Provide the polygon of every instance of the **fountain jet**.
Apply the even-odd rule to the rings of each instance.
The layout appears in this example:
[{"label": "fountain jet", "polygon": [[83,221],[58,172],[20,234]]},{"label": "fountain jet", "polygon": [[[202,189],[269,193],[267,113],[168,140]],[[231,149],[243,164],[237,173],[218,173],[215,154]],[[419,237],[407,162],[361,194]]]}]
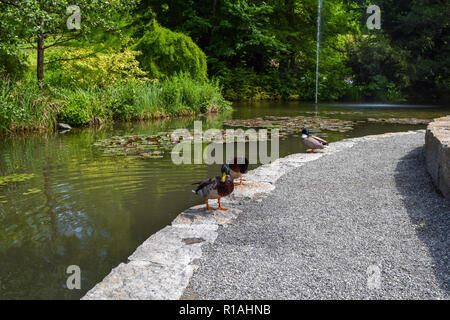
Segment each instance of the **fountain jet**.
[{"label": "fountain jet", "polygon": [[316,49],[316,74],[315,101],[316,106],[318,102],[318,91],[319,71],[319,58],[320,38],[320,32],[321,16],[322,0],[318,0],[318,6],[317,25],[317,30]]}]

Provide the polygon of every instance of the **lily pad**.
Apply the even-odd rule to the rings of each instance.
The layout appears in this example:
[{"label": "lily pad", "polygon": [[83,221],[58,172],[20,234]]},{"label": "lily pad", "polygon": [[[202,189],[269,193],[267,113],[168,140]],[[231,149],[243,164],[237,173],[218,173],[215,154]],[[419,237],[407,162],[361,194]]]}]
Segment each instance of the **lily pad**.
[{"label": "lily pad", "polygon": [[266,116],[263,118],[258,118],[241,120],[239,119],[227,120],[222,123],[226,126],[232,127],[255,128],[262,128],[279,129],[280,133],[280,136],[297,134],[301,132],[304,128],[308,128],[311,133],[318,133],[324,130],[346,132],[353,129],[355,122],[346,120],[325,118],[316,116],[312,117],[304,116],[288,117]]},{"label": "lily pad", "polygon": [[28,180],[36,176],[33,174],[14,174],[12,175],[11,175],[0,177],[0,188],[10,183],[14,183],[21,182]]},{"label": "lily pad", "polygon": [[37,188],[32,188],[27,190],[29,191],[24,193],[22,194],[24,195],[36,194],[42,192],[42,190]]},{"label": "lily pad", "polygon": [[369,123],[370,122],[386,123],[397,124],[405,124],[418,125],[422,125],[430,123],[433,120],[431,119],[409,118],[368,118]]},{"label": "lily pad", "polygon": [[156,135],[151,135],[147,136],[143,135],[125,136],[115,136],[110,138],[97,141],[93,145],[102,149],[104,154],[116,156],[127,156],[151,159],[161,158],[164,151],[171,150],[174,144],[179,143],[179,141],[175,141],[171,139],[171,132],[160,132]]}]

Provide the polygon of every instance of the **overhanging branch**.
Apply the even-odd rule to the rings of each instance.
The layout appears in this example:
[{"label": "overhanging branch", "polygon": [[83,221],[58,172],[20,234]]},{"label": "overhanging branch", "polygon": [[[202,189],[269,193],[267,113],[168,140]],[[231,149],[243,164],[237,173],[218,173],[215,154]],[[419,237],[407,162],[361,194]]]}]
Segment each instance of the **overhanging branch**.
[{"label": "overhanging branch", "polygon": [[45,62],[44,64],[49,64],[57,62],[66,61],[78,60],[86,58],[93,56],[97,53],[97,51],[92,53],[91,53],[87,55],[77,57],[69,58],[65,58],[57,59],[50,61]]}]

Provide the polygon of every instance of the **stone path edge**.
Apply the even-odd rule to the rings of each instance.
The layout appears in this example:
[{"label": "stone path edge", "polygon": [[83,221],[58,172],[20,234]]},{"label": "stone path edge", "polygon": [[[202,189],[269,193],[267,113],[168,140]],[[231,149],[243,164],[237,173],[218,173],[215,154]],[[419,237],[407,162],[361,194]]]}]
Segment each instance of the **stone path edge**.
[{"label": "stone path edge", "polygon": [[228,227],[243,211],[232,208],[233,203],[241,204],[247,201],[261,201],[275,189],[275,182],[282,176],[308,162],[316,160],[321,157],[339,152],[352,147],[359,142],[390,137],[395,135],[414,134],[425,130],[412,131],[380,134],[347,139],[332,143],[325,149],[313,154],[301,153],[289,155],[250,171],[244,175],[245,185],[236,187],[232,195],[223,199],[222,204],[229,206],[229,211],[206,211],[205,206],[200,205],[189,208],[178,215],[170,224],[151,236],[139,246],[129,258],[127,263],[121,263],[81,298],[83,300],[176,300],[181,298],[194,272],[198,267],[196,260],[202,257],[202,247],[206,244],[213,244],[218,235],[219,229]]}]

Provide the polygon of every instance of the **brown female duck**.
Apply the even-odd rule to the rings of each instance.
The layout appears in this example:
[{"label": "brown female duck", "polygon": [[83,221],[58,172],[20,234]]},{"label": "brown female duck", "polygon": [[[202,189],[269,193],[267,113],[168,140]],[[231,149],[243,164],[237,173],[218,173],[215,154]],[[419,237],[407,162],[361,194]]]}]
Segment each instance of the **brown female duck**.
[{"label": "brown female duck", "polygon": [[234,157],[233,161],[229,165],[231,178],[233,181],[238,178],[240,179],[240,183],[235,183],[235,185],[241,185],[243,184],[242,179],[242,174],[243,174],[248,170],[249,162],[247,158],[243,157]]}]

